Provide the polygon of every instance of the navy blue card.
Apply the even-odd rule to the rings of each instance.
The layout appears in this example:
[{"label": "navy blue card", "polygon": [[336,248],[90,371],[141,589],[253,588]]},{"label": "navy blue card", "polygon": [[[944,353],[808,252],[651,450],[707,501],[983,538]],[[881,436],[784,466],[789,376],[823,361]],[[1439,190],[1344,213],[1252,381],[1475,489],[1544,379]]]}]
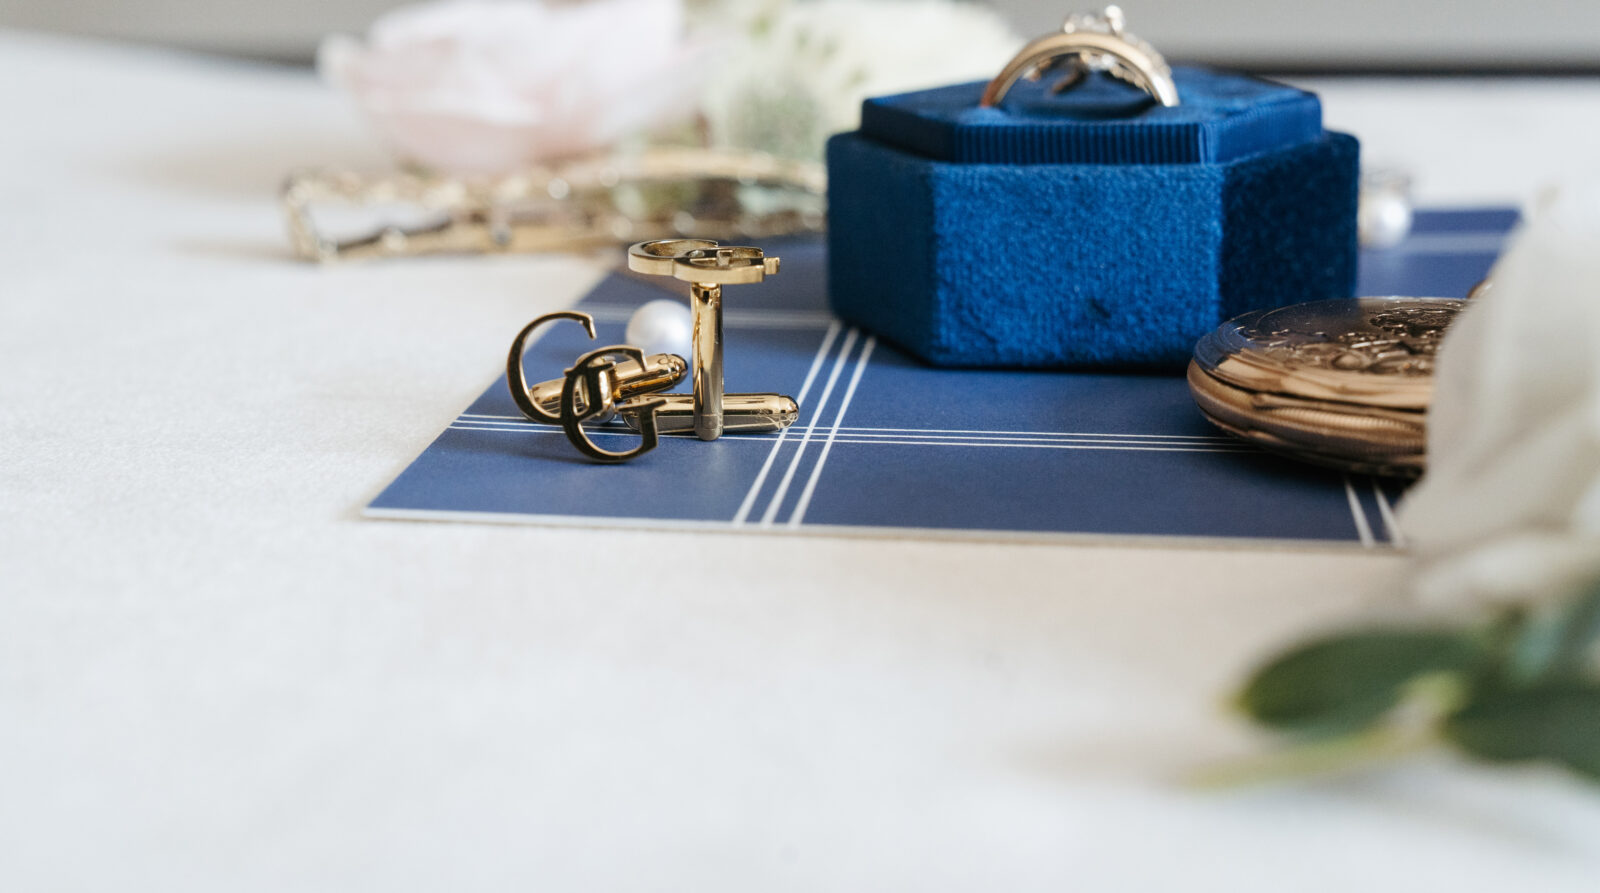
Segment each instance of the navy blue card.
[{"label": "navy blue card", "polygon": [[[655,528],[978,538],[1143,537],[1348,543],[1369,546],[1401,543],[1391,510],[1400,490],[1393,483],[1308,466],[1269,454],[1221,434],[1199,416],[1181,376],[954,370],[928,367],[827,314],[821,240],[799,238],[770,246],[784,260],[783,274],[738,294],[725,315],[728,391],[774,391],[798,398],[801,419],[785,432],[702,442],[691,437],[665,437],[657,450],[629,464],[601,467],[578,456],[558,428],[528,422],[517,412],[501,376],[366,508],[367,517]],[[1486,275],[1517,215],[1510,210],[1421,211],[1411,238],[1397,248],[1363,254],[1358,294],[1460,296]],[[530,375],[553,378],[593,344],[620,343],[631,310],[677,283],[615,273],[577,306],[595,315],[600,340],[590,343],[576,326],[555,326],[527,354]],[[635,439],[624,427],[596,432],[597,444],[623,450]]]}]

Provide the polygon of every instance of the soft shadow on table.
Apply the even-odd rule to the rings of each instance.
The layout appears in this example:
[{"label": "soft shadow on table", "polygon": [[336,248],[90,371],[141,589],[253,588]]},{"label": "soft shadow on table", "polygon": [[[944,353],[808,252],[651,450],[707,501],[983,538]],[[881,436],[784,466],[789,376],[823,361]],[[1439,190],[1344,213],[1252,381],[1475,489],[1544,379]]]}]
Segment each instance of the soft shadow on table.
[{"label": "soft shadow on table", "polygon": [[247,200],[276,199],[280,187],[290,171],[317,168],[333,168],[371,171],[387,169],[390,165],[386,157],[351,134],[287,133],[272,129],[252,135],[233,136],[211,142],[190,142],[161,154],[129,158],[120,171],[137,180],[160,187],[217,198]]},{"label": "soft shadow on table", "polygon": [[[1499,844],[1514,844],[1537,856],[1575,856],[1587,851],[1571,837],[1554,832],[1554,822],[1536,823],[1528,818],[1540,811],[1530,807],[1521,816],[1510,814],[1503,808],[1508,788],[1521,785],[1540,788],[1535,797],[1574,783],[1550,768],[1484,768],[1459,760],[1443,751],[1321,775],[1218,786],[1199,784],[1201,775],[1224,764],[1236,765],[1241,753],[1222,755],[1193,745],[1194,736],[1174,722],[1172,730],[1148,730],[1143,734],[1114,734],[1068,746],[1042,745],[1022,751],[1011,764],[1024,775],[1067,783],[1106,781],[1132,782],[1200,801],[1271,804],[1304,812],[1331,809],[1348,815],[1359,811],[1413,821],[1417,824],[1450,829]],[[1444,779],[1459,772],[1486,773],[1465,791],[1456,778]]]},{"label": "soft shadow on table", "polygon": [[[242,210],[255,216],[266,210],[281,217],[277,195],[291,171],[315,168],[332,168],[379,172],[391,166],[384,156],[352,135],[267,131],[251,136],[235,136],[210,142],[191,142],[159,154],[131,157],[118,165],[116,173],[137,182],[185,195],[240,202]],[[286,235],[270,240],[230,239],[214,235],[200,234],[173,245],[180,254],[248,261],[296,261]]]},{"label": "soft shadow on table", "polygon": [[288,246],[286,236],[280,245],[256,240],[232,240],[210,239],[180,240],[172,246],[178,254],[197,257],[220,258],[243,261],[259,261],[302,263]]},{"label": "soft shadow on table", "polygon": [[[1301,782],[1302,789],[1354,807],[1359,806],[1436,827],[1452,827],[1464,833],[1520,846],[1538,855],[1557,856],[1577,855],[1586,850],[1575,845],[1571,838],[1553,833],[1549,825],[1536,825],[1522,817],[1507,814],[1499,805],[1440,786],[1426,792],[1419,791],[1414,775],[1428,758],[1386,769],[1375,769],[1343,777]],[[1533,776],[1542,770],[1512,770],[1482,767],[1465,771],[1499,772],[1507,775],[1500,780],[1510,784],[1534,783]],[[1445,761],[1434,757],[1435,766]]]}]

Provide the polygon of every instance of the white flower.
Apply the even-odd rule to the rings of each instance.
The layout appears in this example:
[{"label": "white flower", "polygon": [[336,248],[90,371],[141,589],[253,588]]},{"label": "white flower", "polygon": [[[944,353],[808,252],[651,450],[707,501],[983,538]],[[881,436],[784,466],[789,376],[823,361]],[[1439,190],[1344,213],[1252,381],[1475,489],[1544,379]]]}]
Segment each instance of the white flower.
[{"label": "white flower", "polygon": [[1600,181],[1567,186],[1536,208],[1494,270],[1491,289],[1456,321],[1441,347],[1434,400],[1429,413],[1428,473],[1403,504],[1400,522],[1425,564],[1419,582],[1422,594],[1435,600],[1504,601],[1558,596],[1600,573]]},{"label": "white flower", "polygon": [[980,6],[948,0],[814,0],[802,2],[731,0],[697,20],[729,23],[743,34],[723,39],[716,75],[708,84],[703,107],[714,146],[752,148],[794,158],[820,158],[826,137],[858,126],[861,101],[869,97],[992,78],[1024,44],[997,13]]},{"label": "white flower", "polygon": [[528,164],[563,158],[610,145],[621,137],[692,111],[699,85],[693,76],[693,55],[683,40],[683,15],[680,0],[602,0],[574,5],[554,5],[536,0],[450,0],[402,8],[380,17],[371,27],[366,44],[340,35],[326,39],[319,50],[319,68],[327,81],[350,95],[404,157],[432,168],[455,174],[503,174]]}]

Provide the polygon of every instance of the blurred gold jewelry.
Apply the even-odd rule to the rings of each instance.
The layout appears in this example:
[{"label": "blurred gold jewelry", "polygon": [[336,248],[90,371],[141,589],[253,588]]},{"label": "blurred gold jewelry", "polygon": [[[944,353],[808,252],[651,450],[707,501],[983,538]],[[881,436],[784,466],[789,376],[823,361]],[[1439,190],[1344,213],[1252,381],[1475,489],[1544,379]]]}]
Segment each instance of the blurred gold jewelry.
[{"label": "blurred gold jewelry", "polygon": [[[350,171],[304,171],[291,174],[279,193],[293,251],[301,259],[323,261],[444,254],[489,254],[581,250],[672,236],[733,239],[822,231],[826,177],[821,164],[780,159],[757,153],[662,147],[636,154],[588,158],[493,179],[475,180],[411,172],[368,175]],[[317,223],[324,214],[370,218],[343,238]],[[383,219],[398,211],[413,220]]]}]

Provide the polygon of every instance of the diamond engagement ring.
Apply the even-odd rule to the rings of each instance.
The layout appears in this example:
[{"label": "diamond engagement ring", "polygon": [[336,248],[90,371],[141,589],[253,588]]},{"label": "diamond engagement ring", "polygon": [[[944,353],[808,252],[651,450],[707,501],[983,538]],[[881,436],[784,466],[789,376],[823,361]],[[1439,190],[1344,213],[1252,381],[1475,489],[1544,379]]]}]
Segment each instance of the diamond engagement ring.
[{"label": "diamond engagement ring", "polygon": [[1124,15],[1118,6],[1108,6],[1102,12],[1074,14],[1067,18],[1060,32],[1041,37],[1027,44],[985,88],[980,104],[985,107],[996,107],[1019,79],[1038,80],[1051,71],[1065,69],[1067,76],[1051,89],[1055,94],[1073,89],[1094,72],[1101,72],[1142,90],[1164,107],[1179,106],[1178,93],[1168,64],[1152,46],[1124,29]]}]

